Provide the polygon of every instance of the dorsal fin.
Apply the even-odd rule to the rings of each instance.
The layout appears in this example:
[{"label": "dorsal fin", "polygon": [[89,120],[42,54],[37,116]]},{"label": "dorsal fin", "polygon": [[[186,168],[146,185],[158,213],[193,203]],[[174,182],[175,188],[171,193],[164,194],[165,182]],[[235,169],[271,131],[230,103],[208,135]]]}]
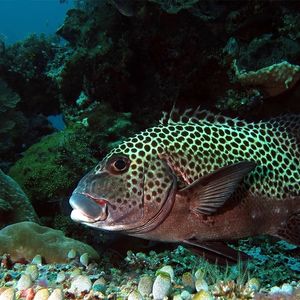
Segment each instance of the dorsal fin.
[{"label": "dorsal fin", "polygon": [[169,113],[163,111],[163,115],[159,122],[161,125],[165,125],[181,123],[192,123],[196,124],[203,123],[207,123],[225,126],[227,125],[231,127],[241,127],[249,125],[246,121],[236,118],[232,118],[219,114],[215,114],[207,110],[201,109],[199,105],[195,110],[191,108],[186,109],[183,113],[180,113],[179,109],[173,106]]}]

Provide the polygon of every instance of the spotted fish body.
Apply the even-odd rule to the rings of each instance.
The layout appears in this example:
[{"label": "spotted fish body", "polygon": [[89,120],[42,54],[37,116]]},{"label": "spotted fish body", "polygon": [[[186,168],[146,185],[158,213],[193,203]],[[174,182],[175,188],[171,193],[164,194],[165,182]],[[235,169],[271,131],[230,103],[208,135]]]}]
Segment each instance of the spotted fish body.
[{"label": "spotted fish body", "polygon": [[176,111],[172,111],[170,116],[163,118],[158,126],[146,130],[130,138],[115,148],[88,174],[79,183],[70,200],[70,204],[74,209],[71,216],[74,220],[99,229],[122,231],[127,234],[155,240],[192,243],[192,239],[198,242],[234,239],[264,233],[278,236],[296,244],[300,243],[300,115],[287,115],[256,123],[251,123],[198,110],[192,114],[188,111],[176,120]]}]

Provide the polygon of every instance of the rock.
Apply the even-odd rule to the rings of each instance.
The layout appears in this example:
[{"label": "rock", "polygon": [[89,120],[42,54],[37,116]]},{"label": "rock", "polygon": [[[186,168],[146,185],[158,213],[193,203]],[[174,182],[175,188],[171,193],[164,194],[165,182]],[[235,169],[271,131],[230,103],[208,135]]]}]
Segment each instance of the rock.
[{"label": "rock", "polygon": [[39,222],[38,218],[30,201],[26,195],[16,181],[15,181],[0,170],[0,228],[9,224],[24,221],[28,221]]},{"label": "rock", "polygon": [[64,295],[61,289],[57,288],[56,289],[55,288],[49,297],[48,300],[62,300],[64,299]]},{"label": "rock", "polygon": [[22,274],[20,278],[17,283],[17,289],[20,290],[25,290],[31,287],[33,283],[31,278],[30,275],[26,274]]},{"label": "rock", "polygon": [[152,290],[153,285],[153,281],[151,277],[149,275],[145,275],[141,277],[138,284],[138,290],[143,297],[145,296],[149,296]]},{"label": "rock", "polygon": [[163,299],[169,295],[171,288],[171,275],[170,277],[169,273],[163,272],[160,271],[158,275],[155,279],[153,285],[152,292],[154,300],[159,300]]},{"label": "rock", "polygon": [[92,283],[88,276],[82,275],[79,275],[73,279],[70,289],[68,290],[72,293],[78,294],[85,291],[89,292],[90,291],[92,287]]},{"label": "rock", "polygon": [[5,290],[0,294],[0,300],[15,300],[16,298],[15,292],[13,288],[9,288]]},{"label": "rock", "polygon": [[66,237],[62,231],[39,225],[32,222],[20,222],[6,227],[0,230],[0,255],[6,253],[10,253],[12,260],[17,260],[23,258],[30,260],[38,253],[45,259],[46,263],[60,263],[67,262],[67,258],[66,255],[70,249],[74,248],[79,254],[88,253],[91,260],[98,260],[99,256],[95,250],[88,245],[76,240]]},{"label": "rock", "polygon": [[45,288],[41,288],[43,289],[38,290],[35,295],[33,299],[34,300],[48,300],[49,296],[49,294],[48,289]]}]

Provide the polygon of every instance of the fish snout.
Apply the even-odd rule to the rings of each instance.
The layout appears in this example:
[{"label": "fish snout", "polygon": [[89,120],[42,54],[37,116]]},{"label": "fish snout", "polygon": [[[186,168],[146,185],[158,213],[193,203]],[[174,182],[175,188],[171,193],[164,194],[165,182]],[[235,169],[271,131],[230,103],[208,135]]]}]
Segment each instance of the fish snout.
[{"label": "fish snout", "polygon": [[70,204],[73,209],[71,216],[72,220],[79,222],[84,222],[93,223],[98,221],[102,221],[106,220],[108,216],[107,205],[107,201],[104,199],[96,198],[88,194],[84,193],[78,193],[74,192],[71,197],[69,201]]}]

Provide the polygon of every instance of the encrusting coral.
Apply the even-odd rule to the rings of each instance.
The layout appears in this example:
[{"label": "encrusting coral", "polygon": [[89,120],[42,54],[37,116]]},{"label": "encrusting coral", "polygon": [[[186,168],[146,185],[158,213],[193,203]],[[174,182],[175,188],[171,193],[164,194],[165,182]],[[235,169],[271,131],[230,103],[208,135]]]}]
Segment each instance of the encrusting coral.
[{"label": "encrusting coral", "polygon": [[76,252],[82,254],[87,252],[91,260],[95,260],[99,259],[98,253],[90,246],[79,241],[66,237],[62,231],[39,225],[33,222],[22,222],[7,226],[0,231],[0,256],[8,252],[13,260],[17,260],[22,259],[31,260],[38,254],[44,258],[47,263],[58,263],[67,262],[67,254],[70,249],[74,249]]},{"label": "encrusting coral", "polygon": [[262,68],[256,71],[250,71],[248,72],[239,70],[235,59],[233,62],[233,66],[237,80],[243,85],[253,86],[256,87],[260,87],[263,91],[268,97],[273,97],[278,95],[293,87],[297,83],[300,78],[300,66],[288,63],[287,61],[282,61],[284,62],[274,64],[270,66]]}]

